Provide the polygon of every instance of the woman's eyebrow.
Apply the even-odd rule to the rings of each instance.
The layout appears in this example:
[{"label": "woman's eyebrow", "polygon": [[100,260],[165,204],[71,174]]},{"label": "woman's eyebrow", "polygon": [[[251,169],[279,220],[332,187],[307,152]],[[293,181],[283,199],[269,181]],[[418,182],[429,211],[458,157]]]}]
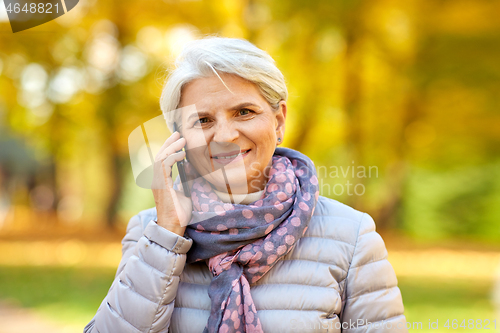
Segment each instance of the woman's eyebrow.
[{"label": "woman's eyebrow", "polygon": [[207,116],[210,114],[207,112],[196,112],[192,113],[192,114],[188,116],[188,121],[192,119],[192,118],[196,118],[197,119],[201,118],[205,116]]},{"label": "woman's eyebrow", "polygon": [[[231,107],[227,109],[230,110],[236,110],[241,109],[247,107],[253,107],[259,109],[261,108],[257,105],[251,102],[244,102]],[[188,116],[188,121],[189,121],[193,118],[199,119],[200,118],[211,115],[210,112],[200,111],[196,111],[198,112],[193,112],[192,114]]]},{"label": "woman's eyebrow", "polygon": [[241,103],[231,108],[232,110],[237,109],[245,108],[246,107],[250,106],[260,108],[259,106],[253,103],[249,102],[243,102],[245,103]]}]

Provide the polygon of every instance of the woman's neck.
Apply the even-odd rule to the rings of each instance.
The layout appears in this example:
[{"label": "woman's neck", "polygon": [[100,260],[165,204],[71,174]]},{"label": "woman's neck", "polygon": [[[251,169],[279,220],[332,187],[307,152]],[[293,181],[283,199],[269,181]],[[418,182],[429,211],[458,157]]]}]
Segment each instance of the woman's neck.
[{"label": "woman's neck", "polygon": [[221,192],[214,189],[214,191],[217,195],[221,201],[228,203],[244,204],[245,205],[249,204],[258,200],[261,199],[264,192],[264,190],[263,190],[256,192],[245,194],[229,194],[225,192]]}]

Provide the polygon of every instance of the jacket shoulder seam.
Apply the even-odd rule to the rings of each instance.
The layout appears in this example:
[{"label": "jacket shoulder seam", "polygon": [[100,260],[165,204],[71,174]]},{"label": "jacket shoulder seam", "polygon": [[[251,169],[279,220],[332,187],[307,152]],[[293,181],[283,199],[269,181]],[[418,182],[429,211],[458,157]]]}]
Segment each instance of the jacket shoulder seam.
[{"label": "jacket shoulder seam", "polygon": [[361,226],[362,224],[362,220],[364,216],[367,213],[364,213],[359,221],[356,221],[360,224],[358,226],[356,236],[357,234],[355,245],[354,243],[354,248],[349,263],[348,272],[351,268],[352,262],[354,258],[354,256],[356,252],[357,246],[359,242]]},{"label": "jacket shoulder seam", "polygon": [[371,264],[380,262],[386,260],[387,260],[387,256],[383,256],[385,257],[376,260],[367,262],[359,265],[354,266],[350,266],[349,270],[350,269],[352,269],[357,268]]},{"label": "jacket shoulder seam", "polygon": [[361,227],[363,218],[366,213],[364,213],[358,222],[359,224],[358,226],[356,236],[357,234],[355,245],[354,243],[354,248],[352,252],[352,255],[349,262],[347,273],[343,281],[345,281],[344,286],[343,295],[344,293],[343,304],[339,316],[340,317],[342,316],[345,306],[347,303],[347,299],[350,299],[347,297],[347,290],[349,287],[347,278],[348,278],[354,256],[356,252],[357,246],[359,242],[360,234]]}]

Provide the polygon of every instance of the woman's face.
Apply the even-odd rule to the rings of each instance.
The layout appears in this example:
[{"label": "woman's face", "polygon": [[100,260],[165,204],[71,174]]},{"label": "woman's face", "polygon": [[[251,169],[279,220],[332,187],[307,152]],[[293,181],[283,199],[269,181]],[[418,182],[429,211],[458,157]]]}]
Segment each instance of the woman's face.
[{"label": "woman's face", "polygon": [[255,192],[264,189],[267,180],[266,169],[270,164],[278,139],[284,137],[286,110],[286,105],[284,101],[279,102],[279,111],[274,110],[260,93],[256,85],[238,76],[226,74],[221,74],[222,81],[216,76],[196,79],[185,86],[182,91],[180,106],[185,108],[182,113],[182,135],[186,138],[187,158],[200,174],[219,191],[243,194]]}]

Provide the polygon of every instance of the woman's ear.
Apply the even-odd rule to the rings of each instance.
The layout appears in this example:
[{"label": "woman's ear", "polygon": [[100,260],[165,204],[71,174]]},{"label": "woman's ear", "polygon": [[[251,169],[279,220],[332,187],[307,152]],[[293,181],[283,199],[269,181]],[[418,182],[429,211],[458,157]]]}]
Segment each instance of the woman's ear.
[{"label": "woman's ear", "polygon": [[280,101],[278,105],[279,109],[275,112],[276,118],[276,133],[278,140],[279,138],[281,143],[283,140],[285,133],[285,124],[286,120],[287,108],[286,101],[282,100],[283,101]]}]

